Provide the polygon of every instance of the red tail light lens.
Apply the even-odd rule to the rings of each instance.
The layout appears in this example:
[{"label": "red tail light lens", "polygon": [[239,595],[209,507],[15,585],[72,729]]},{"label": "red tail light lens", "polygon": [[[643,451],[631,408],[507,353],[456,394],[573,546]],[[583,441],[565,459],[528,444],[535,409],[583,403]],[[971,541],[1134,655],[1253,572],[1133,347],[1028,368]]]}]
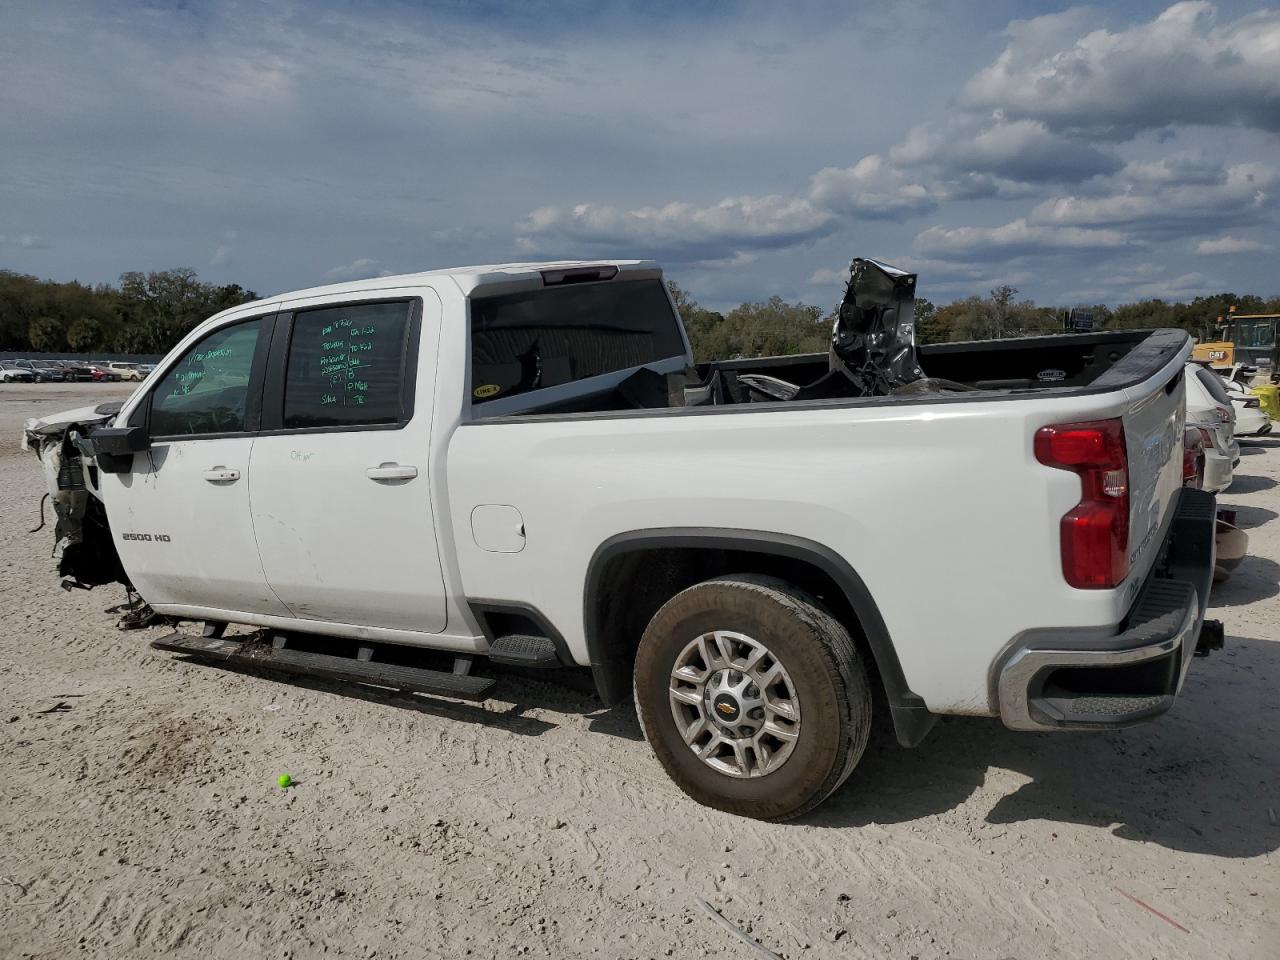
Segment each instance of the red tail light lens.
[{"label": "red tail light lens", "polygon": [[1198,429],[1194,427],[1186,427],[1184,434],[1183,475],[1184,486],[1188,486],[1198,489],[1202,489],[1205,457],[1205,446],[1203,437]]},{"label": "red tail light lens", "polygon": [[1129,505],[1127,454],[1122,420],[1107,420],[1046,426],[1037,431],[1034,440],[1035,457],[1046,466],[1073,471],[1081,477],[1082,498],[1060,521],[1061,554],[1064,577],[1071,586],[1084,589],[1110,589],[1122,583],[1128,573]]}]

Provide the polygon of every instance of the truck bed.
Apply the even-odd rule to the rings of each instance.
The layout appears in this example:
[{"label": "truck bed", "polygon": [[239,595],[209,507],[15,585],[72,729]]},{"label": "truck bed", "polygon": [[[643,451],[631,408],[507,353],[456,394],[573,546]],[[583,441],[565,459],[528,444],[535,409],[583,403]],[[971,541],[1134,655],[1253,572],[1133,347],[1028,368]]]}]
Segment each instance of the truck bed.
[{"label": "truck bed", "polygon": [[[607,382],[582,381],[570,397],[559,391],[551,399],[532,394],[520,409],[502,408],[499,418],[678,411],[763,403],[781,409],[815,404],[851,406],[975,401],[1034,396],[1082,395],[1120,390],[1136,384],[1169,361],[1185,343],[1185,332],[1171,329],[1116,331],[930,345],[915,348],[925,378],[890,395],[865,397],[845,396],[803,397],[783,401],[759,388],[773,381],[799,386],[816,383],[831,369],[827,353],[715,361],[664,374],[646,367],[622,372]],[[483,419],[490,412],[482,407],[474,415]]]}]

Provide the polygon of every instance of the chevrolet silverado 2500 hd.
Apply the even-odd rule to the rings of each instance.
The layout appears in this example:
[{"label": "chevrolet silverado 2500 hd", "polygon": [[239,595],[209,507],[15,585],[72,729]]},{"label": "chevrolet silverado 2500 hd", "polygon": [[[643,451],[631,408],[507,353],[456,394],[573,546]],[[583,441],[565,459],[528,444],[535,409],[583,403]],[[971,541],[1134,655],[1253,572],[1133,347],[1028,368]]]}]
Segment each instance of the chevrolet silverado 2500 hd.
[{"label": "chevrolet silverado 2500 hd", "polygon": [[[914,276],[870,260],[855,260],[828,354],[696,364],[657,265],[641,261],[484,266],[377,279],[286,294],[225,311],[193,329],[127,401],[27,424],[26,439],[41,454],[57,511],[61,571],[70,584],[128,583],[161,615],[204,622],[204,636],[173,635],[154,642],[163,649],[477,700],[492,684],[483,663],[589,668],[606,703],[634,699],[646,738],[672,779],[697,801],[747,816],[784,820],[814,807],[850,775],[866,745],[873,703],[886,710],[903,745],[918,743],[939,714],[996,716],[1017,730],[1114,728],[1152,717],[1171,706],[1194,654],[1221,642],[1203,620],[1213,566],[1214,497],[1181,487],[1186,334],[1181,331],[1120,332],[916,347],[913,328]],[[405,646],[453,656],[439,671],[405,664]],[[260,625],[258,641],[222,637],[225,623]]]}]

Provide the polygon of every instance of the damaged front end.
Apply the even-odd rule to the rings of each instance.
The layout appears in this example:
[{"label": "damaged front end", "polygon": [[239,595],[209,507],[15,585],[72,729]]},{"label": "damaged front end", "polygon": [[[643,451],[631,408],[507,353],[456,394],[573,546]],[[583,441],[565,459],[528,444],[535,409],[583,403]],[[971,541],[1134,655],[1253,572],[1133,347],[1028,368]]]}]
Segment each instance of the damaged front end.
[{"label": "damaged front end", "polygon": [[[100,492],[98,467],[80,448],[80,441],[94,429],[109,424],[123,405],[119,402],[107,402],[94,407],[81,408],[52,416],[27,420],[23,428],[22,447],[34,451],[42,463],[47,489],[46,498],[51,501],[55,516],[53,556],[58,560],[58,571],[65,589],[87,588],[118,582],[132,589],[115,547]],[[42,497],[40,526],[44,525],[44,501]]]}]

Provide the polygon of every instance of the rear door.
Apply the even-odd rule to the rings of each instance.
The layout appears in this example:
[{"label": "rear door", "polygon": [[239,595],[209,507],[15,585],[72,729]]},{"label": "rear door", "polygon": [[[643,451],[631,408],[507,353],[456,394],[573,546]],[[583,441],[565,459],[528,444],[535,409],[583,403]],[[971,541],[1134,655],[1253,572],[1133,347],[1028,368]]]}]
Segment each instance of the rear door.
[{"label": "rear door", "polygon": [[265,360],[276,317],[269,315],[235,320],[212,330],[188,348],[152,386],[131,420],[147,424],[151,448],[134,456],[131,472],[99,474],[109,521],[123,565],[141,594],[150,604],[287,616],[288,611],[269,589],[257,551],[250,513],[247,473],[259,417]]},{"label": "rear door", "polygon": [[428,477],[433,386],[441,307],[433,292],[415,291],[413,296],[333,302],[298,302],[277,327],[264,402],[263,430],[254,446],[250,471],[252,513],[261,558],[270,587],[299,619],[438,634],[446,625],[445,595]]}]

